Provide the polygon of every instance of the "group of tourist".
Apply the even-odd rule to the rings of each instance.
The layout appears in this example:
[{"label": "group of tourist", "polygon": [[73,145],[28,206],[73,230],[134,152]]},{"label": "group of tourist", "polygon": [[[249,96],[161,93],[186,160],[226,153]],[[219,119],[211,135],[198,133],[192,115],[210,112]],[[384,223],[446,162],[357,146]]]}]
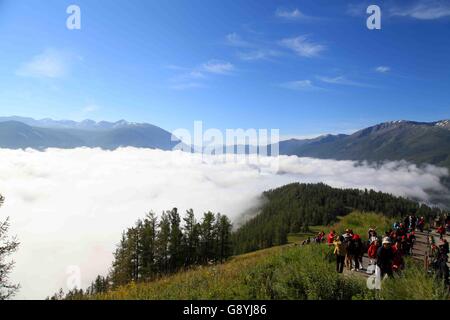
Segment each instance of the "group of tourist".
[{"label": "group of tourist", "polygon": [[445,237],[446,233],[449,232],[450,224],[450,217],[444,217],[442,218],[438,218],[435,222],[436,231],[439,235],[439,239],[437,243],[435,239],[431,234],[429,237],[429,242],[431,247],[430,254],[430,266],[435,272],[437,276],[444,279],[448,285],[449,281],[449,271],[448,264],[449,244]]},{"label": "group of tourist", "polygon": [[[377,234],[376,228],[369,228],[367,235],[367,241],[362,241],[361,236],[350,229],[346,229],[343,234],[338,234],[333,230],[327,235],[322,231],[317,233],[315,237],[304,240],[302,245],[313,243],[326,243],[330,246],[334,246],[334,254],[336,257],[336,271],[341,274],[345,269],[353,271],[358,271],[365,270],[368,273],[374,273],[378,266],[381,276],[391,276],[395,273],[404,269],[404,257],[412,254],[413,247],[416,240],[415,230],[423,232],[425,227],[425,218],[409,215],[401,221],[396,221],[389,230],[382,235]],[[448,277],[448,269],[447,265],[449,250],[449,244],[445,238],[445,234],[450,231],[449,218],[445,217],[436,227],[436,232],[441,236],[438,244],[431,235],[429,241],[431,246],[430,255],[431,262],[430,265],[438,275],[447,281]],[[362,261],[364,254],[366,254],[369,260],[368,267],[364,270]]]},{"label": "group of tourist", "polygon": [[335,234],[333,229],[327,237],[329,246],[334,245],[334,253],[336,257],[336,271],[342,273],[345,267],[349,270],[355,271],[358,270],[364,270],[362,262],[362,256],[366,253],[369,259],[368,273],[375,272],[375,266],[379,267],[382,276],[386,274],[391,275],[395,272],[404,268],[404,261],[403,257],[410,254],[415,240],[414,231],[410,231],[399,225],[397,229],[389,230],[383,237],[379,237],[375,228],[370,228],[368,232],[368,242],[363,242],[358,234],[354,233],[351,229],[347,229],[344,234],[340,235]]},{"label": "group of tourist", "polygon": [[360,236],[348,228],[343,235],[337,235],[333,229],[327,237],[327,241],[330,246],[333,245],[335,246],[334,253],[336,256],[336,268],[337,272],[342,273],[345,265],[345,267],[350,270],[362,270],[363,268],[362,260],[365,250],[364,245],[362,241]]},{"label": "group of tourist", "polygon": [[[404,257],[412,254],[412,250],[416,239],[415,231],[419,230],[423,232],[425,225],[425,221],[424,217],[417,218],[413,215],[409,215],[402,221],[395,222],[390,230],[386,231],[382,237],[378,235],[375,228],[369,228],[367,236],[367,242],[362,242],[360,236],[349,229],[345,230],[345,234],[337,235],[333,229],[325,239],[330,246],[334,245],[334,254],[336,257],[336,271],[342,273],[345,267],[349,270],[364,270],[362,264],[362,257],[366,252],[369,260],[367,272],[372,274],[378,266],[381,276],[387,275],[390,276],[394,273],[404,269]],[[447,252],[445,258],[443,254],[438,255],[440,260],[438,261],[447,261],[448,248],[448,244],[445,239],[441,239],[442,244],[436,247],[442,248],[436,252]]]}]

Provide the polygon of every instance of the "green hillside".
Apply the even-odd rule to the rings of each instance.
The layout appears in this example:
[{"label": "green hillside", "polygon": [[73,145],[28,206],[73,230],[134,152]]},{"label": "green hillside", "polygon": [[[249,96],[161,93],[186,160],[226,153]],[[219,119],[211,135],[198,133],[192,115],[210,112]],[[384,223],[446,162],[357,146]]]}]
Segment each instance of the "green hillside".
[{"label": "green hillside", "polygon": [[440,211],[424,205],[420,205],[414,201],[384,193],[371,190],[345,189],[333,188],[324,184],[306,184],[295,183],[262,193],[264,201],[257,215],[246,221],[233,235],[234,253],[243,253],[265,248],[275,245],[281,245],[287,243],[287,234],[296,233],[306,229],[312,225],[329,225],[335,222],[338,216],[343,216],[355,210],[366,212],[371,211],[381,213],[387,217],[402,216],[413,213],[427,217],[434,216]]},{"label": "green hillside", "polygon": [[[336,273],[334,261],[331,255],[331,249],[325,245],[315,245],[301,246],[291,243],[283,246],[279,246],[233,257],[227,262],[219,265],[198,267],[153,281],[140,283],[131,283],[109,292],[90,296],[73,295],[68,299],[112,299],[116,300],[125,299],[141,300],[176,299],[186,300],[227,299],[295,299],[299,300],[316,299],[334,300],[367,299],[448,299],[448,293],[442,284],[426,274],[420,267],[409,261],[407,272],[397,278],[385,280],[381,291],[376,294],[367,289],[364,278],[352,276],[343,276]],[[349,225],[363,234],[368,225],[375,226],[380,230],[388,227],[392,221],[381,215],[364,213],[353,213],[341,219],[336,228]],[[410,290],[420,285],[421,290]]]}]

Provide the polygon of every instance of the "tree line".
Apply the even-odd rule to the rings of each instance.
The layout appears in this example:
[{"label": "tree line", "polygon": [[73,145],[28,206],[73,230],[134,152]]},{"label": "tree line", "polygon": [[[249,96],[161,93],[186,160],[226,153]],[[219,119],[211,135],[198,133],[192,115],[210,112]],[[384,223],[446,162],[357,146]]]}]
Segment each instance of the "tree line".
[{"label": "tree line", "polygon": [[143,219],[139,219],[134,226],[123,232],[122,237],[114,253],[114,259],[109,274],[105,276],[98,276],[85,291],[74,289],[66,295],[61,291],[50,299],[79,299],[85,296],[104,292],[132,282],[150,281],[166,275],[172,274],[192,266],[221,263],[231,256],[233,250],[231,240],[232,224],[228,217],[219,213],[206,212],[200,221],[197,221],[193,209],[187,210],[183,218],[181,218],[177,208],[165,212],[158,218],[152,211]]},{"label": "tree line", "polygon": [[[17,292],[19,288],[19,284],[14,284],[9,281],[9,276],[14,266],[14,261],[8,259],[8,257],[18,249],[19,243],[15,237],[8,237],[8,230],[10,225],[8,217],[7,219],[0,221],[0,300],[5,300],[11,298]],[[4,202],[4,197],[0,194],[0,208]]]},{"label": "tree line", "polygon": [[314,184],[307,184],[293,183],[276,189],[263,192],[263,204],[258,214],[244,223],[233,235],[234,254],[239,254],[273,246],[286,244],[288,240],[288,234],[308,231],[309,226],[318,225],[329,225],[336,221],[337,217],[344,215],[356,210],[364,212],[376,212],[391,217],[413,214],[427,218],[438,216],[442,210],[428,206],[408,199],[381,192],[377,192],[373,190],[345,189],[333,188],[322,183]]}]

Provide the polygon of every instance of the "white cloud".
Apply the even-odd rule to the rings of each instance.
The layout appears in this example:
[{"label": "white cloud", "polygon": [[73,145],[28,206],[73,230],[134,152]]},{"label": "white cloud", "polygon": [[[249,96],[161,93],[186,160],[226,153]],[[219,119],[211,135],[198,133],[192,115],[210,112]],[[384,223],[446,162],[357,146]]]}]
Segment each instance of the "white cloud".
[{"label": "white cloud", "polygon": [[280,52],[271,48],[267,44],[256,41],[252,43],[242,39],[237,33],[231,33],[226,36],[226,43],[230,46],[242,49],[241,51],[236,53],[237,57],[243,61],[247,61],[268,60],[272,58],[280,55]]},{"label": "white cloud", "polygon": [[347,79],[345,76],[329,77],[323,76],[317,76],[316,78],[321,81],[325,83],[331,84],[342,85],[350,86],[365,87],[370,87],[370,85],[355,81]]},{"label": "white cloud", "polygon": [[288,82],[280,84],[280,87],[287,89],[301,91],[308,91],[320,89],[322,88],[317,87],[313,84],[311,80],[305,79],[307,80],[300,80]]},{"label": "white cloud", "polygon": [[192,83],[197,82],[206,78],[206,76],[203,72],[193,69],[195,70],[190,70],[174,76],[169,81],[175,84],[190,83]]},{"label": "white cloud", "polygon": [[390,14],[393,16],[397,16],[408,17],[421,20],[434,20],[443,18],[450,17],[450,2],[446,1],[438,0],[420,0],[411,5],[406,6],[394,7],[390,9]]},{"label": "white cloud", "polygon": [[276,57],[280,55],[280,52],[275,50],[265,49],[259,49],[257,50],[244,52],[240,52],[237,54],[240,59],[246,61],[266,60],[270,60],[271,58]]},{"label": "white cloud", "polygon": [[304,57],[308,57],[308,58],[317,56],[326,49],[326,46],[316,43],[309,41],[307,36],[299,36],[292,38],[287,38],[280,41],[281,45],[294,51],[298,55]]},{"label": "white cloud", "polygon": [[366,12],[367,8],[369,5],[367,1],[363,1],[362,3],[361,1],[357,3],[351,3],[347,5],[347,9],[346,11],[348,15],[356,17],[366,16]]},{"label": "white cloud", "polygon": [[58,50],[52,49],[46,49],[44,52],[35,56],[29,61],[24,63],[20,66],[16,72],[17,75],[25,77],[50,78],[60,78],[66,76],[70,68],[71,62],[71,56],[64,52]]},{"label": "white cloud", "polygon": [[375,71],[381,73],[388,73],[391,69],[390,67],[386,66],[379,66],[375,68]]},{"label": "white cloud", "polygon": [[309,19],[309,17],[301,12],[300,10],[296,8],[292,10],[289,10],[278,8],[275,13],[276,16],[280,18],[291,20],[302,20]]},{"label": "white cloud", "polygon": [[[254,207],[261,192],[293,182],[322,182],[338,187],[372,188],[400,195],[428,199],[427,191],[447,192],[438,180],[447,174],[447,170],[430,166],[421,169],[403,162],[391,162],[377,168],[366,165],[358,165],[354,162],[292,157],[262,157],[258,165],[244,161],[223,162],[221,156],[205,161],[198,154],[131,148],[125,148],[111,151],[84,148],[70,150],[50,149],[45,152],[0,149],[0,193],[6,197],[6,202],[0,210],[0,219],[10,215],[12,225],[11,234],[17,234],[21,243],[19,251],[14,255],[16,265],[11,279],[20,282],[22,287],[18,298],[42,298],[55,292],[61,287],[66,288],[66,268],[73,265],[81,267],[82,286],[87,287],[97,274],[106,274],[112,260],[112,253],[120,238],[121,232],[152,209],[158,213],[177,206],[181,212],[192,207],[199,216],[205,211],[210,210],[226,214],[235,220],[243,212]],[[280,171],[277,175],[271,169],[278,164]]]},{"label": "white cloud", "polygon": [[223,75],[228,74],[235,70],[234,65],[228,62],[219,60],[210,60],[202,65],[202,69],[206,72],[207,72],[215,74],[219,74]]}]

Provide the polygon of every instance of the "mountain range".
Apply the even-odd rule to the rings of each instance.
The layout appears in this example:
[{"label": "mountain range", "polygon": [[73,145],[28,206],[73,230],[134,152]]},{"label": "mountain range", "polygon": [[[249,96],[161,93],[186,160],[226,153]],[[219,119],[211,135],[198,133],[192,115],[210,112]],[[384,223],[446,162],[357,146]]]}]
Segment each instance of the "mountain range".
[{"label": "mountain range", "polygon": [[386,122],[360,130],[350,135],[327,135],[307,140],[298,140],[294,139],[280,142],[280,154],[327,159],[346,160],[365,160],[374,162],[388,160],[405,160],[419,164],[428,163],[443,166],[450,168],[450,120],[444,120],[433,122],[397,121]]},{"label": "mountain range", "polygon": [[177,139],[172,140],[172,133],[150,124],[142,123],[133,123],[122,120],[115,122],[108,122],[104,121],[98,122],[87,120],[80,122],[66,120],[58,121],[50,119],[35,120],[30,118],[17,117],[0,117],[0,148],[18,149],[25,148],[32,148],[40,150],[48,148],[65,148],[88,147],[97,147],[105,149],[114,149],[128,146],[166,150],[170,150],[181,141]]},{"label": "mountain range", "polygon": [[[388,160],[405,160],[419,164],[429,163],[450,168],[450,120],[444,120],[433,122],[419,122],[402,120],[382,123],[358,131],[352,134],[325,135],[312,139],[292,139],[279,142],[279,150],[281,155],[292,155],[325,159],[381,161]],[[41,150],[50,147],[61,148],[90,147],[98,147],[106,149],[113,149],[127,146],[170,150],[181,141],[175,138],[173,142],[171,133],[159,127],[145,123],[135,123],[122,120],[115,122],[85,120],[80,122],[65,120],[60,121],[49,119],[36,120],[31,118],[15,117],[0,117],[0,148],[18,149],[23,148],[33,148]]]}]

